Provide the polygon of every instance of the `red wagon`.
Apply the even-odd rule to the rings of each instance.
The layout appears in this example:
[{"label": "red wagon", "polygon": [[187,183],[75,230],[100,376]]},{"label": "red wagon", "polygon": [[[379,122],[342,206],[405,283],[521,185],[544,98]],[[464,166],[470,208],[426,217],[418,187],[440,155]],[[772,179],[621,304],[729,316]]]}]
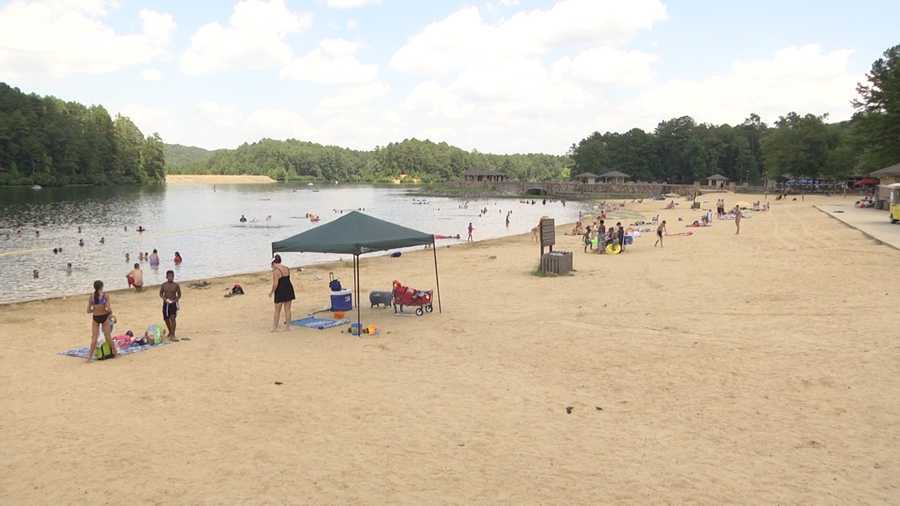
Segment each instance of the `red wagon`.
[{"label": "red wagon", "polygon": [[433,311],[432,298],[432,290],[416,290],[403,285],[398,281],[393,281],[393,303],[395,314],[399,308],[399,312],[403,312],[403,306],[416,306],[416,315],[421,316],[426,312],[430,313]]}]

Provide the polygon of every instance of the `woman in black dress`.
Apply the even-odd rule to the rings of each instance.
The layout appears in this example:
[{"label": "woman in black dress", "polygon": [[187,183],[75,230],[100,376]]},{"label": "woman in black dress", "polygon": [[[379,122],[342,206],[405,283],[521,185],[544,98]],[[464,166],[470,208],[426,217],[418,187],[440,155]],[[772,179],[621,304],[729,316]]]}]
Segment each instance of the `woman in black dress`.
[{"label": "woman in black dress", "polygon": [[269,296],[274,295],[274,304],[275,302],[273,325],[272,332],[278,329],[279,319],[283,305],[285,316],[285,330],[290,330],[291,312],[291,306],[292,302],[295,298],[294,288],[290,280],[290,273],[289,268],[283,265],[280,255],[275,255],[272,264],[272,286]]}]

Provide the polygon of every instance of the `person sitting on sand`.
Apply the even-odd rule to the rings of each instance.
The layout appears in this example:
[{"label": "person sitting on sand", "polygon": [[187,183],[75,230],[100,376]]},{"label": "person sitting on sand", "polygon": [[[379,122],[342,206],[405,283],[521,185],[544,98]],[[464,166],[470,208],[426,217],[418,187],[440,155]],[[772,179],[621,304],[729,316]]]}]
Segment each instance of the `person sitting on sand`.
[{"label": "person sitting on sand", "polygon": [[143,287],[143,273],[141,269],[139,263],[135,263],[132,270],[127,274],[128,287],[134,287],[137,292],[141,291]]},{"label": "person sitting on sand", "polygon": [[675,201],[673,200],[672,199],[668,205],[664,208],[668,210],[675,209],[676,205]]},{"label": "person sitting on sand", "polygon": [[179,304],[182,293],[179,284],[174,282],[174,271],[168,270],[166,273],[166,281],[160,286],[159,295],[163,300],[162,313],[168,332],[169,341],[176,342],[180,340],[176,337],[176,321]]},{"label": "person sitting on sand", "polygon": [[92,337],[87,359],[87,363],[93,359],[96,349],[99,336],[99,331],[102,326],[105,337],[110,347],[112,359],[117,355],[115,346],[112,340],[111,318],[112,312],[109,295],[102,291],[104,285],[102,281],[98,280],[93,283],[94,291],[89,297],[87,307],[87,313],[92,315]]},{"label": "person sitting on sand", "polygon": [[[580,220],[578,221],[577,221],[571,233],[571,235],[577,235],[579,236],[584,234],[583,224],[581,220]],[[540,224],[539,222],[538,227]]]}]

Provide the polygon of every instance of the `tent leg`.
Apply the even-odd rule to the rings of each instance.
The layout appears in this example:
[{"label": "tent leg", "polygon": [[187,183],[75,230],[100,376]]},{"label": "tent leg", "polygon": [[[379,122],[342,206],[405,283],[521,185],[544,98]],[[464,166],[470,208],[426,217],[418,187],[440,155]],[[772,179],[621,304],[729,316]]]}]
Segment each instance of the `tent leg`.
[{"label": "tent leg", "polygon": [[355,254],[355,269],[354,276],[356,292],[357,316],[357,329],[360,334],[357,335],[361,337],[361,315],[360,296],[359,292],[360,288],[359,273],[359,256]]},{"label": "tent leg", "polygon": [[439,312],[442,313],[439,278],[437,258],[436,251],[436,243],[433,237],[432,247],[434,258],[435,275],[436,279],[437,297],[438,304],[439,308]]}]

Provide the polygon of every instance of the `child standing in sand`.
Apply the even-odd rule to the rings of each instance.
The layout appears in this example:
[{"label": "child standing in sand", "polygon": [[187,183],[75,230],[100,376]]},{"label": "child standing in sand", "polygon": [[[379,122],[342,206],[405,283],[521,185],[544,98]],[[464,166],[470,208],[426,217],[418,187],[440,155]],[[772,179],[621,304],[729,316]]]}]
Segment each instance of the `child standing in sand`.
[{"label": "child standing in sand", "polygon": [[666,232],[666,222],[667,221],[663,220],[657,229],[657,239],[654,245],[655,248],[658,243],[659,247],[663,247],[663,237]]},{"label": "child standing in sand", "polygon": [[473,242],[473,234],[474,228],[472,222],[469,222],[467,229],[468,234],[467,238],[467,242]]},{"label": "child standing in sand", "polygon": [[742,213],[739,205],[736,205],[734,209],[735,222],[736,228],[736,235],[739,235],[740,231],[740,225],[742,217]]},{"label": "child standing in sand", "polygon": [[162,312],[165,323],[168,330],[168,337],[170,341],[175,342],[180,340],[176,336],[176,319],[179,308],[179,302],[182,295],[179,284],[174,282],[174,271],[168,270],[166,273],[166,281],[160,286],[159,295],[162,300],[163,298]]}]

